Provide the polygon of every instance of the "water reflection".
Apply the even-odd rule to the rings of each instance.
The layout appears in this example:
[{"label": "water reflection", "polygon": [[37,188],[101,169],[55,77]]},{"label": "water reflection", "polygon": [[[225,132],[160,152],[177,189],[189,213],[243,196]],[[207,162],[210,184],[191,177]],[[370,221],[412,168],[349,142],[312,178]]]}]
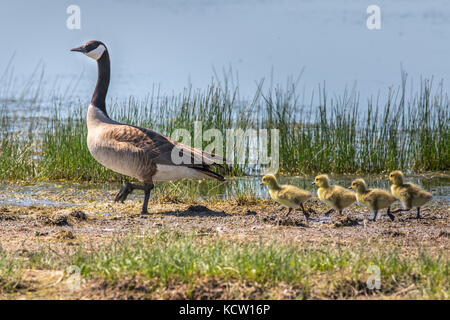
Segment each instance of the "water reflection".
[{"label": "water reflection", "polygon": [[[76,200],[70,201],[66,200],[59,200],[59,195],[63,193],[75,199],[83,198],[84,200],[95,201],[102,199],[106,201],[112,201],[112,195],[119,189],[120,185],[116,183],[105,184],[65,183],[43,183],[26,187],[13,184],[0,184],[0,188],[4,191],[0,195],[0,205],[14,205],[29,206],[33,205],[52,206],[72,206],[77,205]],[[231,199],[244,192],[261,199],[269,199],[267,187],[261,185],[261,177],[247,177],[243,178],[231,178],[222,183],[208,180],[200,181],[187,180],[174,183],[169,182],[157,183],[154,193],[174,193],[181,196],[190,195],[199,200],[218,199]],[[433,202],[439,205],[450,206],[450,175],[441,175],[439,176],[412,176],[407,178],[408,181],[418,184],[433,194]],[[352,180],[357,177],[361,177],[365,179],[369,187],[386,189],[390,189],[390,183],[386,178],[377,176],[332,176],[331,180],[333,184],[337,184],[346,187],[350,186]],[[312,191],[315,196],[317,187],[312,185],[313,177],[278,177],[279,184],[291,184]],[[142,195],[136,191],[129,199],[141,200]]]}]

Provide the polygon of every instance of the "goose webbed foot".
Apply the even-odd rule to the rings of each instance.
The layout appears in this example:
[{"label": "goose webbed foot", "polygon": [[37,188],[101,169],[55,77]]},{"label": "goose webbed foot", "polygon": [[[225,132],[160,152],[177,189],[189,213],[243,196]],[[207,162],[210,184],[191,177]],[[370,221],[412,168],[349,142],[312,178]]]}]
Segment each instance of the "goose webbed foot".
[{"label": "goose webbed foot", "polygon": [[400,208],[391,212],[392,214],[400,212],[407,212],[411,209],[405,208],[407,209],[403,208]]},{"label": "goose webbed foot", "polygon": [[129,194],[130,194],[136,189],[145,191],[144,192],[144,200],[141,212],[142,216],[143,215],[149,214],[148,209],[148,204],[150,196],[150,193],[154,186],[153,184],[145,184],[144,186],[136,185],[130,183],[126,183],[120,190],[116,196],[114,201],[117,202],[119,201],[123,203],[127,198]]},{"label": "goose webbed foot", "polygon": [[125,184],[119,191],[116,196],[114,200],[116,202],[122,202],[122,203],[127,199],[128,195],[132,193],[134,189],[133,185],[132,185],[129,183],[125,183]]}]

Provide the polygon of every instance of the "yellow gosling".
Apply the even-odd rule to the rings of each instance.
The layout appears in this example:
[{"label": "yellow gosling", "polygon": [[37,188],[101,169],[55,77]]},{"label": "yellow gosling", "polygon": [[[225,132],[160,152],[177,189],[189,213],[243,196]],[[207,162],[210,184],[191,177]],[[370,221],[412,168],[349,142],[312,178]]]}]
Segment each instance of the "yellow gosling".
[{"label": "yellow gosling", "polygon": [[282,205],[288,208],[287,217],[293,209],[301,208],[307,220],[308,220],[309,216],[304,207],[302,203],[311,198],[311,192],[303,190],[291,185],[278,185],[276,178],[273,174],[268,174],[263,176],[262,181],[263,184],[268,186],[270,195],[273,200]]},{"label": "yellow gosling", "polygon": [[391,214],[390,207],[392,203],[396,201],[396,198],[390,193],[384,190],[380,189],[368,189],[366,183],[363,179],[355,179],[352,183],[350,188],[356,190],[356,198],[358,202],[368,207],[374,214],[372,221],[375,221],[379,210],[387,208],[387,214],[392,221],[394,220],[394,216]]},{"label": "yellow gosling", "polygon": [[319,187],[318,192],[318,196],[320,200],[326,203],[333,208],[325,213],[325,215],[329,215],[332,211],[337,210],[341,215],[345,208],[349,206],[356,201],[356,197],[355,193],[347,189],[340,186],[334,185],[330,185],[329,177],[326,175],[320,175],[315,177],[313,184],[317,185]]},{"label": "yellow gosling", "polygon": [[408,211],[413,208],[417,207],[417,219],[420,219],[420,207],[432,199],[431,193],[427,192],[417,185],[412,183],[404,183],[404,176],[402,172],[397,170],[390,173],[389,178],[392,183],[391,190],[392,194],[396,197],[399,198],[405,208],[406,209],[399,209],[392,212],[394,213],[402,211]]}]

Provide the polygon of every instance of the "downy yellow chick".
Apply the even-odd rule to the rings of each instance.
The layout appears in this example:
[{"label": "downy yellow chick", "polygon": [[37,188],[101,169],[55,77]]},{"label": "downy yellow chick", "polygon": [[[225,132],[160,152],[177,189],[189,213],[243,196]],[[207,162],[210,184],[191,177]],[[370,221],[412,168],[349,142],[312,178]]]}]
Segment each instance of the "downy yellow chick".
[{"label": "downy yellow chick", "polygon": [[302,203],[311,198],[311,192],[303,190],[291,185],[278,185],[276,178],[273,174],[268,174],[263,176],[262,183],[268,186],[270,195],[273,200],[282,205],[288,208],[287,217],[293,209],[301,208],[307,220],[309,216],[304,207]]},{"label": "downy yellow chick", "polygon": [[326,203],[333,208],[324,214],[327,215],[334,210],[337,210],[341,215],[345,208],[349,206],[356,201],[356,197],[355,193],[350,191],[347,189],[340,186],[334,185],[330,185],[329,177],[326,175],[317,175],[313,183],[319,187],[318,192],[318,196],[320,200]]},{"label": "downy yellow chick", "polygon": [[350,188],[356,190],[356,198],[358,202],[366,206],[373,212],[374,212],[373,221],[375,221],[377,217],[378,211],[382,209],[387,208],[387,214],[391,220],[394,220],[394,216],[391,214],[390,207],[392,203],[396,201],[396,198],[390,193],[384,190],[380,189],[368,189],[366,183],[363,179],[355,179],[352,183]]}]

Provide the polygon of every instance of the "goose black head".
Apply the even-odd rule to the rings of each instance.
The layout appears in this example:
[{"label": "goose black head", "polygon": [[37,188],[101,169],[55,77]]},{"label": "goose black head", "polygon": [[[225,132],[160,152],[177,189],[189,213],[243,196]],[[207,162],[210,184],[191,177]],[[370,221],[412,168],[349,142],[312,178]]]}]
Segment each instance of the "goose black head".
[{"label": "goose black head", "polygon": [[95,60],[99,60],[101,58],[105,51],[107,51],[106,47],[102,42],[95,40],[91,40],[93,41],[88,41],[86,44],[76,48],[71,49],[71,51],[78,52],[80,52]]}]

